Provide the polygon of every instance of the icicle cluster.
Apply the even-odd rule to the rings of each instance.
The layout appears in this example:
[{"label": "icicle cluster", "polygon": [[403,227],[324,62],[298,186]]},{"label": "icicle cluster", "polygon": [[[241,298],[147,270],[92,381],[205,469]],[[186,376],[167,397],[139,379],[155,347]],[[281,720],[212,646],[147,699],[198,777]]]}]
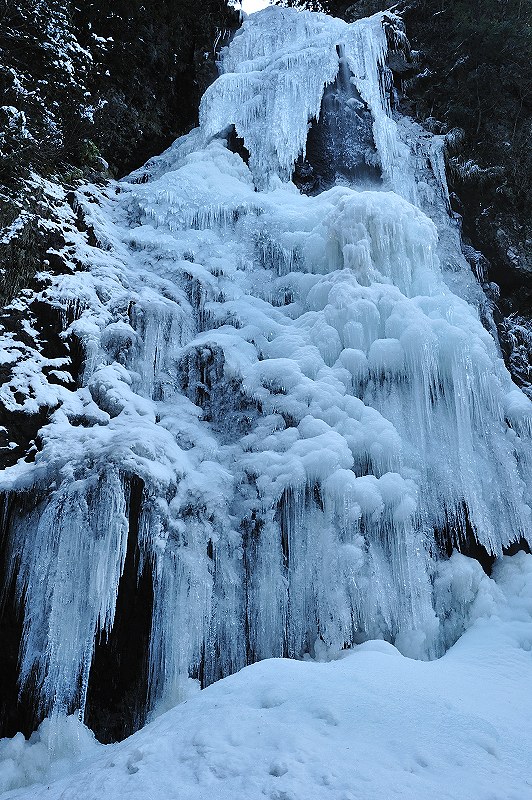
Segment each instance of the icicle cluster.
[{"label": "icicle cluster", "polygon": [[406,186],[401,161],[409,152],[396,135],[395,126],[389,115],[388,96],[383,90],[383,77],[388,46],[381,14],[351,25],[322,14],[294,14],[293,10],[268,8],[258,16],[246,20],[222,59],[222,77],[205,92],[200,109],[200,122],[206,134],[213,136],[232,124],[251,154],[250,167],[259,188],[265,186],[273,175],[289,180],[296,158],[305,151],[309,121],[319,117],[324,88],[338,75],[341,59],[345,59],[358,92],[373,114],[375,142],[387,176],[407,193],[414,193],[414,185]]},{"label": "icicle cluster", "polygon": [[[46,710],[83,702],[95,637],[111,628],[128,535],[130,481],[142,480],[143,496],[137,533],[142,565],[153,570],[154,600],[150,657],[150,704],[175,702],[190,673],[210,682],[255,659],[341,648],[366,637],[385,637],[416,658],[436,656],[448,644],[434,608],[433,580],[438,531],[458,547],[470,532],[492,554],[530,532],[530,512],[525,495],[531,482],[530,427],[532,403],[515,388],[476,309],[451,291],[443,267],[457,261],[456,238],[444,213],[445,195],[439,145],[432,143],[432,173],[390,114],[382,77],[386,53],[382,14],[349,25],[324,15],[272,8],[248,19],[223,57],[223,73],[201,103],[202,126],[130,179],[94,202],[80,191],[80,201],[102,247],[84,247],[87,271],[57,278],[46,300],[77,313],[64,334],[80,340],[86,357],[82,387],[60,391],[59,406],[41,433],[42,448],[31,465],[22,462],[5,473],[2,486],[21,510],[13,515],[10,547],[25,615],[21,681],[35,675]],[[342,52],[357,90],[372,113],[375,142],[385,182],[370,192],[339,185],[315,197],[300,195],[289,179],[295,160],[304,151],[309,121],[318,116],[324,90],[337,73]],[[249,166],[226,146],[231,125],[251,152]],[[468,296],[470,279],[454,270],[453,280]],[[420,206],[431,208],[439,228],[411,201],[419,197]],[[3,395],[15,406],[15,393]]]}]

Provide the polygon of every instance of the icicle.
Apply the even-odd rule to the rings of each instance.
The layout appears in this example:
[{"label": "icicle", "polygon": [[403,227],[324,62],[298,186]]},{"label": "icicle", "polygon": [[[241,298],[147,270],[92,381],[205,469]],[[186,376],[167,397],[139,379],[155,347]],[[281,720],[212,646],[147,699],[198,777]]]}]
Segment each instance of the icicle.
[{"label": "icicle", "polygon": [[53,493],[43,510],[37,508],[29,517],[17,519],[11,535],[11,554],[14,563],[18,563],[17,598],[24,611],[24,637],[21,655],[21,687],[35,680],[43,710],[66,713],[72,710],[72,702],[78,701],[83,714],[88,672],[96,635],[110,631],[113,623],[118,584],[124,565],[127,542],[126,500],[122,480],[117,472],[111,470],[90,479],[68,483]]}]

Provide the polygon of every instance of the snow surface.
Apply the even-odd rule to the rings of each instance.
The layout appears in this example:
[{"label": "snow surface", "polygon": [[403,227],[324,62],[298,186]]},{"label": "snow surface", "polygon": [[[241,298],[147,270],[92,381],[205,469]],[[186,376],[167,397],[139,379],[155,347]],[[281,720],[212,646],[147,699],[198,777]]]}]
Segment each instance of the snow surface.
[{"label": "snow surface", "polygon": [[[532,797],[532,767],[530,740],[532,705],[530,682],[532,635],[532,556],[521,553],[498,561],[492,581],[484,575],[478,563],[455,553],[454,578],[475,608],[469,629],[444,657],[431,663],[406,659],[389,642],[369,641],[327,663],[276,659],[263,661],[219,682],[171,710],[119,745],[91,744],[87,730],[78,726],[79,761],[61,767],[67,775],[50,782],[43,769],[44,784],[5,794],[4,798],[63,800],[208,800],[265,800],[391,800],[398,797],[407,800],[527,800]],[[31,770],[40,757],[39,744],[11,743],[0,746],[0,773],[6,788],[17,769]],[[73,723],[64,741],[76,742]]]},{"label": "snow surface", "polygon": [[[494,341],[479,319],[480,292],[460,251],[457,229],[447,212],[441,142],[408,121],[393,119],[383,76],[390,15],[378,15],[349,25],[321,14],[269,7],[247,19],[223,58],[223,74],[204,95],[201,126],[120,184],[78,190],[77,200],[98,245],[74,228],[72,210],[63,211],[71,273],[53,277],[39,297],[62,312],[65,338],[78,339],[86,358],[79,388],[57,380],[65,362],[44,360],[39,350],[6,335],[1,354],[13,373],[0,392],[9,411],[52,409],[33,462],[21,461],[1,475],[0,487],[8,496],[11,563],[25,628],[20,657],[22,685],[35,680],[42,709],[55,717],[84,706],[95,639],[113,626],[118,586],[125,562],[132,481],[140,479],[144,485],[138,537],[142,565],[152,570],[154,604],[150,643],[150,708],[168,708],[186,696],[190,678],[201,672],[206,684],[235,672],[251,660],[339,651],[373,637],[393,642],[404,655],[429,659],[444,653],[468,622],[457,560],[441,563],[441,533],[458,548],[473,538],[499,558],[508,544],[530,536],[531,434],[532,404],[513,384]],[[373,117],[373,133],[384,179],[371,189],[338,185],[314,197],[301,196],[289,178],[327,84],[334,80],[342,61]],[[232,124],[251,152],[249,166],[226,146]]]}]

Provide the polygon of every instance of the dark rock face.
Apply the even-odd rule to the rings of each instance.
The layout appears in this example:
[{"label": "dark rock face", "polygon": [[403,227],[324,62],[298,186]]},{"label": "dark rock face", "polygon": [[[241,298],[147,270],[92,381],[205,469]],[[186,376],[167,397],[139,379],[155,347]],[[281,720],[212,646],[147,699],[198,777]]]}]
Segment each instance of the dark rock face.
[{"label": "dark rock face", "polygon": [[216,76],[216,54],[238,24],[238,15],[228,7],[226,0],[208,0],[199,8],[188,0],[133,1],[108,3],[96,0],[73,10],[74,20],[80,32],[80,44],[89,44],[97,36],[105,40],[94,85],[99,107],[94,116],[95,143],[114,173],[120,175],[139,166],[197,123],[199,101],[206,87]]},{"label": "dark rock face", "polygon": [[189,0],[154,0],[106,3],[100,0],[77,5],[67,0],[49,0],[45,2],[8,0],[3,8],[0,42],[3,57],[0,72],[0,87],[5,105],[0,109],[1,148],[0,180],[8,186],[32,169],[41,174],[69,178],[106,174],[106,161],[113,176],[120,175],[138,166],[196,123],[199,98],[216,73],[216,54],[238,22],[238,16],[224,0],[206,0],[200,10]]},{"label": "dark rock face", "polygon": [[303,193],[316,194],[329,188],[339,182],[362,186],[380,184],[381,172],[373,138],[371,113],[350,80],[351,74],[340,52],[340,71],[335,81],[325,89],[319,120],[312,123],[307,140],[306,157],[298,160],[293,178],[294,182]]},{"label": "dark rock face", "polygon": [[148,693],[148,660],[153,602],[153,588],[150,566],[145,564],[139,575],[138,527],[142,501],[143,483],[138,479],[133,479],[130,488],[128,549],[123,573],[119,584],[115,622],[108,636],[101,639],[96,645],[90,672],[87,695],[86,723],[102,743],[118,741],[138,730],[146,722],[146,700]]}]

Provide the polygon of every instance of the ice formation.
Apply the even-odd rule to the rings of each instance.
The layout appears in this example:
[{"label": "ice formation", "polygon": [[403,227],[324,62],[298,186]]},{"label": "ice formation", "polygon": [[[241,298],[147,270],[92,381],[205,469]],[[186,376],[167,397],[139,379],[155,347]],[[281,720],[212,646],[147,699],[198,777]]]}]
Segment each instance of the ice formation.
[{"label": "ice formation", "polygon": [[[199,800],[212,796],[219,800],[277,800],[281,797],[321,800],[379,800],[392,797],[397,800],[470,800],[476,798],[527,800],[531,796],[532,776],[529,741],[532,700],[529,684],[532,631],[532,555],[521,552],[498,561],[489,579],[478,562],[457,553],[441,564],[442,572],[437,579],[469,628],[443,658],[428,662],[404,658],[390,643],[379,640],[367,641],[332,659],[270,659],[254,664],[190,697],[121,743],[99,745],[73,716],[60,721],[56,758],[47,766],[45,744],[50,725],[47,719],[27,743],[22,735],[0,742],[0,792],[18,787],[16,794],[1,795],[12,800],[121,800],[125,797],[182,797]],[[32,780],[41,784],[20,790]]]},{"label": "ice formation", "polygon": [[[442,653],[459,625],[437,595],[436,565],[445,539],[457,548],[473,537],[494,556],[530,532],[531,434],[532,404],[512,383],[493,338],[479,320],[479,291],[460,252],[458,230],[448,215],[441,140],[391,113],[385,60],[394,17],[381,14],[350,24],[315,13],[270,7],[246,20],[222,58],[222,74],[202,99],[201,126],[120,184],[78,191],[77,199],[99,244],[77,237],[71,243],[83,267],[52,279],[42,299],[63,311],[66,338],[80,342],[85,359],[81,384],[75,389],[47,379],[34,354],[21,361],[0,394],[8,408],[28,411],[46,405],[54,408],[32,461],[20,461],[1,476],[18,602],[25,609],[20,682],[35,685],[44,713],[83,710],[95,641],[111,629],[129,538],[137,537],[141,569],[152,571],[153,613],[150,641],[150,708],[178,701],[190,675],[207,684],[261,658],[338,650],[369,637],[388,639],[407,655],[429,658]],[[367,158],[382,174],[372,187],[351,181],[308,197],[290,181],[296,160],[304,154],[310,123],[319,116],[323,95],[342,71],[353,91],[349,106],[371,112],[374,150]],[[249,165],[227,145],[235,132],[249,152]],[[137,519],[131,498],[136,485],[143,492]],[[13,343],[6,342],[6,360],[12,359]]]}]

